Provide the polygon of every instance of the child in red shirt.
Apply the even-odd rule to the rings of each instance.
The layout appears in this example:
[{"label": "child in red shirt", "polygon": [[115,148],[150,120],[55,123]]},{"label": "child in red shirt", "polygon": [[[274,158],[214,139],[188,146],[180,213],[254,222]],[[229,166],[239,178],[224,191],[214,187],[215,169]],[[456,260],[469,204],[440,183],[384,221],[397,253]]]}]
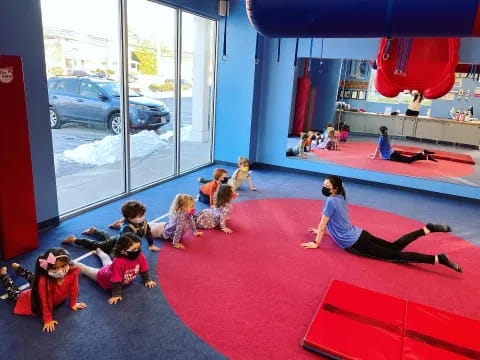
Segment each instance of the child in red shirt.
[{"label": "child in red shirt", "polygon": [[77,303],[78,293],[78,277],[79,269],[74,266],[67,251],[61,248],[52,248],[37,259],[36,264],[35,275],[17,263],[11,264],[17,274],[25,278],[30,284],[32,288],[21,292],[8,275],[6,267],[0,268],[0,279],[3,283],[6,289],[8,297],[17,302],[13,313],[25,315],[42,315],[44,324],[43,331],[52,332],[58,322],[53,319],[53,308],[62,303],[69,297],[69,307],[74,311],[88,307],[85,303]]}]

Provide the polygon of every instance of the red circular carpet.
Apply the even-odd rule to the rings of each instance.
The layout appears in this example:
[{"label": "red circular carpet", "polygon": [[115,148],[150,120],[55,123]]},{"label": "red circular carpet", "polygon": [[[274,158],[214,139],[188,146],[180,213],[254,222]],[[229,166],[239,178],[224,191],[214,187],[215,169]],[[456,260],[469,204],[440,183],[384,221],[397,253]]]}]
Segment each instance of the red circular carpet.
[{"label": "red circular carpet", "polygon": [[[305,229],[317,225],[324,201],[299,199],[267,199],[236,203],[230,225],[235,233],[227,235],[217,230],[206,231],[203,237],[195,238],[190,236],[185,239],[187,250],[183,252],[166,245],[162,247],[158,260],[158,273],[159,283],[171,307],[191,330],[210,345],[231,359],[315,359],[319,357],[302,350],[300,343],[331,280],[337,279],[376,291],[425,304],[475,319],[480,320],[480,270],[478,266],[480,259],[480,249],[455,236],[443,233],[430,234],[411,244],[407,249],[429,253],[445,252],[463,267],[464,273],[460,274],[439,265],[401,265],[377,261],[352,255],[338,248],[328,236],[324,238],[321,249],[303,250],[299,244],[314,239]],[[350,204],[350,212],[353,223],[389,240],[394,240],[402,234],[419,228],[422,224],[414,220],[389,213]]]},{"label": "red circular carpet", "polygon": [[382,160],[378,158],[374,160],[368,159],[369,155],[375,151],[376,143],[355,142],[339,143],[339,150],[335,151],[328,151],[321,149],[314,149],[313,153],[317,156],[329,162],[350,167],[409,176],[433,178],[438,177],[461,177],[473,174],[474,170],[473,166],[469,164],[439,159],[438,162],[428,161],[419,161],[409,164]]}]

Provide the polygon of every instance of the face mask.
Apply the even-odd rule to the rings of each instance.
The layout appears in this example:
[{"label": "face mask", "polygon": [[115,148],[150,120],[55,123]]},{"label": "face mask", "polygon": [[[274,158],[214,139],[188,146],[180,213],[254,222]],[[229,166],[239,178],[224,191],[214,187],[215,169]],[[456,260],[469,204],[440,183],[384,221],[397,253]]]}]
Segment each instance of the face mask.
[{"label": "face mask", "polygon": [[64,270],[58,271],[48,271],[48,275],[53,278],[57,279],[61,279],[61,278],[65,277],[69,270],[69,266],[67,265]]},{"label": "face mask", "polygon": [[193,208],[188,211],[188,212],[190,215],[194,215],[194,214],[196,210],[197,209]]},{"label": "face mask", "polygon": [[137,218],[129,221],[136,225],[140,225],[140,224],[144,223],[145,219],[144,217],[140,217],[142,218]]},{"label": "face mask", "polygon": [[142,252],[139,250],[135,251],[126,251],[127,258],[131,260],[133,260],[137,259],[139,255]]},{"label": "face mask", "polygon": [[329,196],[332,194],[330,189],[324,186],[322,188],[322,193],[323,195],[328,197]]},{"label": "face mask", "polygon": [[240,168],[242,170],[240,171],[247,172],[249,171],[249,167],[248,166],[244,166]]}]

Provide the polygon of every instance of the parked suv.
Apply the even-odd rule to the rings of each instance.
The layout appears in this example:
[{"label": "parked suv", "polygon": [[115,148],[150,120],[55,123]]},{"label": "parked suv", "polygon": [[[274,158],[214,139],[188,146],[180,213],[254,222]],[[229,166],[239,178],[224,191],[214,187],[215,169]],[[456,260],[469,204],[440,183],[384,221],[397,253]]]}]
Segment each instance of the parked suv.
[{"label": "parked suv", "polygon": [[[120,101],[120,88],[118,83],[111,80],[86,77],[79,77],[63,76],[48,79],[48,86],[51,128],[59,129],[65,122],[76,122],[102,125],[109,129],[115,134],[121,133]],[[169,110],[163,102],[156,99],[143,96],[129,89],[129,116],[131,129],[149,129],[156,130],[170,122],[170,115]]]}]

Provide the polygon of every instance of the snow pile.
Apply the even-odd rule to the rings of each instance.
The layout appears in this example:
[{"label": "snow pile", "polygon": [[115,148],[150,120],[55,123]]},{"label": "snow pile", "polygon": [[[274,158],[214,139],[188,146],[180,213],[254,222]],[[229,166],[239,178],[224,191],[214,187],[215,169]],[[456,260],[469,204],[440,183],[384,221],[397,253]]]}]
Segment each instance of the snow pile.
[{"label": "snow pile", "polygon": [[[109,135],[102,139],[89,143],[80,145],[73,149],[65,151],[54,158],[57,169],[59,159],[82,164],[100,166],[117,162],[122,160],[122,147],[123,137],[120,135]],[[173,140],[173,131],[171,130],[159,135],[154,131],[149,131],[145,130],[130,136],[131,158],[137,158],[144,157],[162,148],[169,146]],[[192,126],[181,127],[181,141],[188,141],[191,137]]]},{"label": "snow pile", "polygon": [[[63,156],[64,159],[82,164],[87,164],[100,166],[117,162],[122,160],[122,145],[123,139],[121,135],[109,135],[102,139],[89,143],[80,145],[74,149],[64,151]],[[130,136],[131,158],[144,157],[161,148],[168,146],[169,142],[163,139],[153,131],[144,131]]]}]

